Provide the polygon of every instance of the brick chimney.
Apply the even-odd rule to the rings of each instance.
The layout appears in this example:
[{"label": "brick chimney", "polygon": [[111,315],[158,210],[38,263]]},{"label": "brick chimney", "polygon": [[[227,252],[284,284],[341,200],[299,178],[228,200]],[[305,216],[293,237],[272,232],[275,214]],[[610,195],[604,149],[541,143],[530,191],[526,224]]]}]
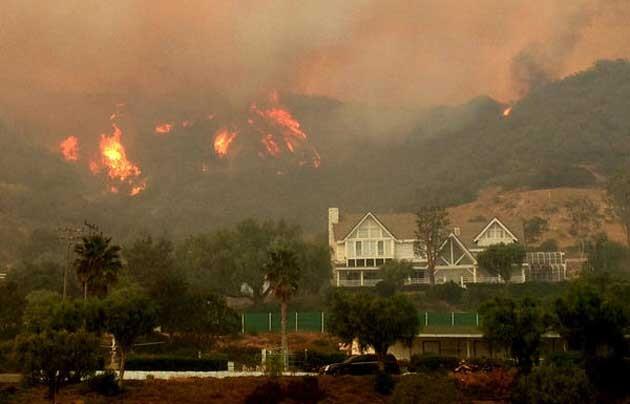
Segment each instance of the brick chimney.
[{"label": "brick chimney", "polygon": [[334,225],[339,223],[339,209],[335,207],[328,208],[328,230],[329,246],[335,251],[335,244]]}]

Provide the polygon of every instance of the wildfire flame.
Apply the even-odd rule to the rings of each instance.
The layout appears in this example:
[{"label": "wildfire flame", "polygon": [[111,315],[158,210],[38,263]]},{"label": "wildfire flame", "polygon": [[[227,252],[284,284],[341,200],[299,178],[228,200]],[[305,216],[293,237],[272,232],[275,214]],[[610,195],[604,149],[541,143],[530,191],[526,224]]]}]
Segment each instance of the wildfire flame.
[{"label": "wildfire flame", "polygon": [[503,117],[507,117],[511,114],[512,110],[512,107],[511,106],[507,108],[503,111]]},{"label": "wildfire flame", "polygon": [[221,128],[215,135],[213,145],[215,153],[218,157],[223,158],[227,156],[230,146],[237,136],[237,131],[231,131],[226,128]]},{"label": "wildfire flame", "polygon": [[[130,195],[136,196],[146,188],[145,180],[141,179],[141,171],[139,167],[131,162],[127,157],[126,151],[121,141],[122,131],[114,122],[112,135],[102,134],[99,144],[100,156],[99,160],[95,160],[91,161],[89,167],[93,174],[97,174],[102,171],[105,171],[110,180],[114,180],[128,184],[131,188]],[[112,185],[110,191],[117,194],[119,187]]]},{"label": "wildfire flame", "polygon": [[[278,132],[287,151],[294,154],[299,148],[303,153],[305,159],[309,153],[311,161],[313,167],[319,167],[321,159],[316,149],[308,143],[307,135],[302,128],[300,123],[287,108],[281,105],[277,91],[273,91],[268,98],[268,106],[261,108],[255,103],[251,105],[250,110],[252,115],[247,122],[261,134],[261,142],[264,146],[267,154],[278,159],[281,153],[281,149],[278,142],[270,132]],[[299,165],[306,165],[307,161],[303,159],[299,161]],[[261,125],[264,129],[260,129]]]},{"label": "wildfire flame", "polygon": [[169,123],[164,123],[162,124],[156,125],[154,132],[157,134],[166,134],[170,133],[173,128],[173,124]]},{"label": "wildfire flame", "polygon": [[67,161],[77,161],[78,159],[79,142],[77,136],[69,136],[60,143],[59,147],[63,157]]}]

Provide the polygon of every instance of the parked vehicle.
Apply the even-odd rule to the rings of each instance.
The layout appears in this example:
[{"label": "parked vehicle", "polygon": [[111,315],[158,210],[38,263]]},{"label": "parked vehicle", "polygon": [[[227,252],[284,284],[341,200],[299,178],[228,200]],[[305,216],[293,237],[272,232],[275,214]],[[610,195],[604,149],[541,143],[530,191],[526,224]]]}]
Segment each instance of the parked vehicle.
[{"label": "parked vehicle", "polygon": [[[351,356],[341,363],[335,363],[324,366],[320,370],[320,374],[335,375],[340,375],[344,374],[353,375],[364,375],[377,373],[379,369],[378,359],[375,354],[367,354],[365,355],[357,355]],[[385,372],[393,374],[400,374],[400,369],[397,360],[392,354],[387,354],[384,360],[384,368]]]}]

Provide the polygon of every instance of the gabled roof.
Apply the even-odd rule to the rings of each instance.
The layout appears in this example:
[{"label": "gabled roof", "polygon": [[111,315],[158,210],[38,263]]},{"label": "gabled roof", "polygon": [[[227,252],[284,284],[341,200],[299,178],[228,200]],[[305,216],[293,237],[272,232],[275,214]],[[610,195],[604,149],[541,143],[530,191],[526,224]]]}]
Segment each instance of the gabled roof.
[{"label": "gabled roof", "polygon": [[495,217],[473,238],[473,242],[477,242],[493,224],[497,224],[507,232],[515,241],[519,241],[519,238],[512,233],[505,224],[496,217]]},{"label": "gabled roof", "polygon": [[[512,235],[518,240],[522,242],[523,238],[522,224],[518,221],[507,221],[494,216],[492,220],[476,221],[467,220],[456,223],[451,222],[450,226],[452,232],[457,226],[460,230],[457,239],[467,248],[474,248],[476,244],[474,240],[485,229],[491,225],[495,219]],[[398,240],[408,240],[415,239],[416,223],[416,215],[411,213],[372,213],[371,215],[379,222]],[[333,226],[335,238],[338,241],[344,240],[358,224],[366,218],[367,214],[346,214],[340,213],[339,222]]]},{"label": "gabled roof", "polygon": [[415,214],[403,213],[394,213],[380,214],[368,213],[366,214],[340,214],[339,222],[333,226],[335,239],[339,241],[344,239],[369,215],[373,216],[377,222],[378,222],[389,231],[392,236],[399,240],[415,239],[416,219]]},{"label": "gabled roof", "polygon": [[378,225],[388,232],[390,236],[395,237],[389,230],[386,225],[381,222],[375,215],[370,212],[369,212],[363,216],[347,233],[343,238],[344,240],[362,224],[366,219],[371,218],[375,221],[376,221]]}]

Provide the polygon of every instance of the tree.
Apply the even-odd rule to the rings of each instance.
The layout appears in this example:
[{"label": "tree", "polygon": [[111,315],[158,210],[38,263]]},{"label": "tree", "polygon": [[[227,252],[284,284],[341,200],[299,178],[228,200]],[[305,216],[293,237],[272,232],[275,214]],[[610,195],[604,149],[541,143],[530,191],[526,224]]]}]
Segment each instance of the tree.
[{"label": "tree", "polygon": [[600,234],[593,239],[587,242],[585,246],[585,250],[587,257],[586,268],[591,271],[608,272],[617,272],[626,270],[630,261],[630,250],[626,247],[613,241],[609,240],[605,234]]},{"label": "tree", "polygon": [[340,338],[344,342],[351,345],[356,339],[362,349],[371,346],[375,351],[379,359],[381,369],[383,369],[383,361],[390,346],[399,341],[405,342],[414,337],[419,329],[419,320],[416,308],[406,296],[399,294],[389,297],[383,297],[366,294],[352,294],[339,291],[332,295],[329,305],[330,318],[328,324],[330,332]]},{"label": "tree", "polygon": [[434,206],[423,206],[416,215],[416,222],[417,228],[415,233],[417,242],[413,245],[416,255],[422,256],[426,257],[429,276],[431,285],[435,285],[435,271],[441,247],[448,236],[448,227],[450,223],[448,217],[448,213],[445,208]]},{"label": "tree", "polygon": [[609,204],[623,225],[625,231],[627,246],[630,247],[630,175],[628,175],[626,170],[619,170],[609,181],[607,187],[607,192]]},{"label": "tree", "polygon": [[176,330],[181,333],[186,334],[194,338],[199,349],[210,348],[218,336],[233,334],[239,331],[240,327],[240,316],[226,304],[225,300],[222,296],[211,293],[196,292],[198,293],[189,293],[180,297],[184,303],[180,305],[186,312],[181,320]]},{"label": "tree", "polygon": [[268,286],[267,291],[272,294],[280,301],[281,315],[281,346],[284,366],[286,370],[288,355],[287,332],[286,328],[287,318],[287,306],[290,299],[294,296],[297,291],[301,272],[297,255],[294,246],[290,244],[287,240],[280,240],[274,242],[267,251],[268,257],[263,269]]},{"label": "tree", "polygon": [[114,291],[106,300],[104,304],[105,310],[105,329],[114,336],[117,347],[119,351],[119,384],[122,388],[124,377],[126,358],[129,351],[138,338],[151,332],[156,324],[156,313],[153,302],[142,292],[135,288],[128,288]]},{"label": "tree", "polygon": [[82,283],[84,300],[87,300],[88,290],[88,283],[99,295],[106,295],[109,286],[117,280],[119,269],[122,269],[122,263],[120,255],[120,247],[115,245],[111,245],[111,238],[103,236],[102,234],[93,234],[91,235],[82,237],[81,242],[75,246],[74,250],[77,256],[75,262],[75,266],[79,280]]},{"label": "tree", "polygon": [[520,269],[524,261],[526,253],[525,248],[521,245],[516,243],[505,244],[501,243],[492,245],[477,255],[477,262],[482,269],[494,276],[500,276],[507,285],[510,282],[513,270],[516,268]]},{"label": "tree", "polygon": [[540,348],[543,334],[546,328],[546,320],[542,310],[532,299],[526,298],[518,302],[508,298],[495,297],[492,301],[483,304],[480,310],[483,319],[481,327],[485,338],[491,342],[506,349],[515,359],[518,367],[523,373],[529,373],[533,365],[538,362]]},{"label": "tree", "polygon": [[403,286],[405,280],[412,276],[414,272],[413,265],[405,260],[401,261],[393,260],[387,262],[380,267],[380,271],[382,279],[376,286],[377,293],[382,296],[391,296]]},{"label": "tree", "polygon": [[589,198],[583,197],[581,198],[574,198],[568,201],[566,206],[571,224],[569,231],[571,235],[575,236],[580,244],[580,251],[582,258],[584,254],[586,241],[593,235],[598,232],[601,226],[601,221],[602,217],[599,211],[599,207]]},{"label": "tree", "polygon": [[169,273],[174,270],[175,264],[174,248],[172,242],[165,238],[161,238],[154,240],[150,235],[146,235],[135,240],[129,247],[124,249],[123,252],[128,270],[133,279],[148,290],[154,288],[153,283],[160,279],[164,274]]},{"label": "tree", "polygon": [[33,382],[42,382],[48,386],[48,393],[53,404],[56,398],[56,394],[62,386],[71,382],[77,382],[94,373],[98,366],[99,358],[99,340],[95,335],[81,329],[75,332],[69,332],[65,330],[46,330],[41,333],[22,334],[17,337],[15,345],[16,356],[24,374]]},{"label": "tree", "polygon": [[11,281],[8,281],[0,283],[0,340],[13,338],[19,331],[22,320],[22,315],[24,308],[24,298],[18,293],[17,284]]},{"label": "tree", "polygon": [[557,300],[555,304],[555,313],[558,323],[557,327],[560,334],[567,342],[569,349],[580,351],[586,359],[593,358],[599,354],[603,354],[607,356],[623,356],[625,347],[624,336],[624,329],[630,325],[630,321],[622,306],[618,304],[616,300],[610,299],[597,290],[593,285],[585,282],[577,282],[564,297]]}]

